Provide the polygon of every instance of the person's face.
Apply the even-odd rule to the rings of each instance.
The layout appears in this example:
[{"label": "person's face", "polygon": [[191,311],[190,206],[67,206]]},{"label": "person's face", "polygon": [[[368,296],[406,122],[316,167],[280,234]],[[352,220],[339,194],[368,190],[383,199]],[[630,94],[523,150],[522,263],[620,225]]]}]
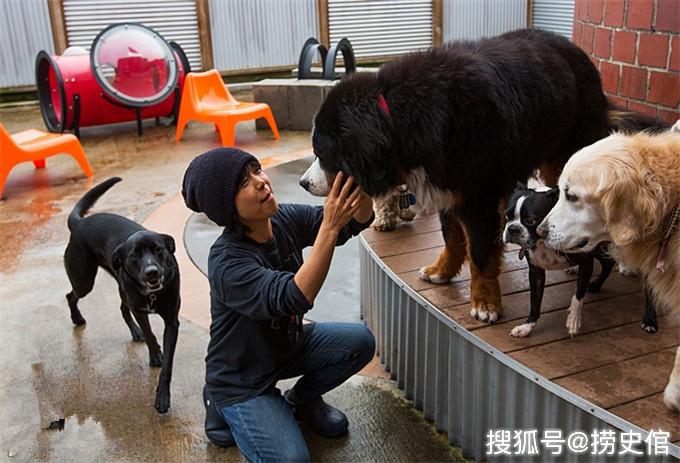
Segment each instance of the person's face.
[{"label": "person's face", "polygon": [[269,178],[260,167],[251,164],[247,166],[247,173],[244,177],[235,198],[235,206],[238,214],[242,221],[246,223],[268,219],[278,210],[278,203],[273,193]]}]

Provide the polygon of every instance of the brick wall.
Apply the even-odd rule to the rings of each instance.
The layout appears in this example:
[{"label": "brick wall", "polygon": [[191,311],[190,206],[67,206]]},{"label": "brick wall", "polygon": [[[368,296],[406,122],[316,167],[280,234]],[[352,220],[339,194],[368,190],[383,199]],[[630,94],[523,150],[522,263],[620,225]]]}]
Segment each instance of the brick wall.
[{"label": "brick wall", "polygon": [[572,40],[588,54],[600,71],[605,92],[612,102],[622,107],[659,117],[671,124],[680,118],[680,0],[575,0],[575,10]]}]

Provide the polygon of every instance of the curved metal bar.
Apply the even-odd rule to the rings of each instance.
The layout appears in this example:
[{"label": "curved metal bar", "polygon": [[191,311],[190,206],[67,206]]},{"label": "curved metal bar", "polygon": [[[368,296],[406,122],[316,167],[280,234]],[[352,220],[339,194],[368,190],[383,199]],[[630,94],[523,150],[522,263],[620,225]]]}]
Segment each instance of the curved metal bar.
[{"label": "curved metal bar", "polygon": [[342,38],[337,44],[330,49],[324,61],[323,72],[322,78],[328,80],[335,80],[335,64],[338,51],[342,53],[345,69],[345,74],[347,75],[356,72],[356,61],[352,46],[350,42],[347,38]]},{"label": "curved metal bar", "polygon": [[[55,59],[44,50],[41,50],[36,57],[35,67],[36,83],[41,112],[43,118],[47,129],[51,132],[59,132],[63,133],[65,128],[67,113],[66,97],[63,78]],[[51,68],[54,72],[60,103],[60,115],[56,114],[52,101],[51,90],[49,84],[49,71]]]},{"label": "curved metal bar", "polygon": [[312,61],[318,50],[319,56],[320,54],[322,64],[325,63],[328,52],[325,46],[319,43],[317,39],[313,38],[308,38],[302,48],[298,65],[298,79],[311,79],[311,67]]}]

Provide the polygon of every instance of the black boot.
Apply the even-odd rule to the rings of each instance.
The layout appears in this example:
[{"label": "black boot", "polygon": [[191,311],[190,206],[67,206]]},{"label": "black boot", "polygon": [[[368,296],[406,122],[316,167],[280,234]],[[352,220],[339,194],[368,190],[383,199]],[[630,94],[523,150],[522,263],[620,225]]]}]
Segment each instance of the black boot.
[{"label": "black boot", "polygon": [[210,398],[207,390],[207,386],[204,386],[203,391],[203,401],[206,409],[205,430],[207,436],[210,441],[216,445],[222,447],[228,447],[234,445],[235,443],[234,439],[227,423],[222,417],[214,403]]},{"label": "black boot", "polygon": [[326,437],[339,437],[347,433],[348,429],[348,420],[345,414],[338,409],[326,403],[321,396],[301,404],[297,403],[294,391],[292,389],[284,392],[284,397],[291,406],[296,419],[307,424],[311,430],[320,435]]}]

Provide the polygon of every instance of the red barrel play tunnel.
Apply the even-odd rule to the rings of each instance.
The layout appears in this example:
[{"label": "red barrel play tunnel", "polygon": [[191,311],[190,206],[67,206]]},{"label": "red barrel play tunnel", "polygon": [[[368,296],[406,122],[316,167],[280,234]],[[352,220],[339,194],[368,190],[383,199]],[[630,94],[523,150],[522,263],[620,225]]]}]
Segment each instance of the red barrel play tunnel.
[{"label": "red barrel play tunnel", "polygon": [[141,119],[176,116],[185,75],[190,71],[189,62],[182,48],[174,42],[168,42],[154,30],[137,23],[112,24],[99,33],[93,41],[89,52],[79,47],[70,47],[60,56],[51,55],[44,51],[39,52],[36,59],[36,80],[41,111],[48,130],[52,132],[74,131],[78,134],[81,127],[136,120],[141,134]]}]

